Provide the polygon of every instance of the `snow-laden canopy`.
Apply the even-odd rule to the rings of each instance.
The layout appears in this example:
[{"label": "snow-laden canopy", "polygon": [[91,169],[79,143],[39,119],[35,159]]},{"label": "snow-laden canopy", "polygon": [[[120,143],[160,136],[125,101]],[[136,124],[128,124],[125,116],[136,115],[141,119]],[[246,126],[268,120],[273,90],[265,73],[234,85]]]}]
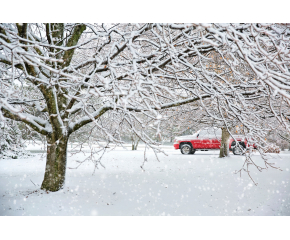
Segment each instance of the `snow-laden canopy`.
[{"label": "snow-laden canopy", "polygon": [[265,131],[274,128],[267,119],[274,117],[289,133],[290,74],[289,69],[290,48],[289,43],[290,33],[288,24],[108,24],[0,24],[0,119],[8,118],[23,122],[40,134],[46,136],[49,145],[66,147],[69,135],[89,123],[93,121],[101,136],[109,142],[121,143],[120,131],[132,131],[153,148],[155,143],[148,133],[149,128],[155,130],[158,136],[162,135],[162,123],[168,120],[169,111],[183,105],[192,113],[193,119],[202,116],[228,128],[232,126],[242,126],[247,137],[262,147],[265,142]]}]

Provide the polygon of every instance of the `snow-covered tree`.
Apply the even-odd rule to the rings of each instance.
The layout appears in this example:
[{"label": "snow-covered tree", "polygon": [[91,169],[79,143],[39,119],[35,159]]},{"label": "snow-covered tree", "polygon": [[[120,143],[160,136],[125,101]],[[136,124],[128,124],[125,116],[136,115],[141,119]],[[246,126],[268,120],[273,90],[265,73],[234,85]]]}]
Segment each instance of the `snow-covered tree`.
[{"label": "snow-covered tree", "polygon": [[[290,100],[289,87],[289,26],[282,24],[52,24],[32,24],[0,24],[0,112],[0,116],[23,122],[47,139],[47,161],[44,179],[41,188],[50,191],[56,191],[63,187],[65,178],[67,147],[69,136],[87,124],[94,123],[100,136],[108,142],[121,144],[119,128],[127,126],[144,142],[157,152],[156,143],[146,132],[151,129],[156,130],[157,137],[162,134],[160,127],[165,118],[162,110],[199,101],[200,106],[205,113],[217,122],[221,122],[229,129],[229,122],[236,121],[242,124],[249,142],[256,142],[261,148],[267,126],[265,122],[269,114],[275,115],[276,119],[289,131],[288,113]],[[212,70],[209,64],[213,57],[220,59],[221,64],[220,71]],[[150,118],[155,124],[146,126]],[[141,128],[133,127],[136,121]],[[247,165],[252,163],[248,157]],[[142,119],[139,114],[146,116]]]},{"label": "snow-covered tree", "polygon": [[0,158],[11,158],[15,159],[22,156],[22,157],[27,155],[27,153],[24,148],[24,142],[22,138],[22,134],[17,123],[13,121],[8,119],[9,120],[0,120]]}]

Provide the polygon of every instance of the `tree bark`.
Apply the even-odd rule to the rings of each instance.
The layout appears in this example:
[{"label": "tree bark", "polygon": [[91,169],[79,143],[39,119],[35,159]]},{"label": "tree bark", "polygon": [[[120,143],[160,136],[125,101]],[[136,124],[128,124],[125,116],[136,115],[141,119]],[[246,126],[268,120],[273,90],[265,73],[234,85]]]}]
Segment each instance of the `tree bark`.
[{"label": "tree bark", "polygon": [[42,181],[41,189],[43,190],[55,192],[63,188],[64,187],[66,170],[67,156],[67,147],[68,139],[63,136],[61,140],[60,138],[59,143],[51,141],[51,139],[47,138],[47,157],[45,173],[43,183]]},{"label": "tree bark", "polygon": [[138,145],[140,138],[137,136],[132,135],[131,140],[132,138],[132,148],[133,152],[135,150],[137,150]]},{"label": "tree bark", "polygon": [[221,145],[220,149],[220,153],[219,158],[221,158],[229,156],[229,142],[230,134],[225,126],[224,128],[223,126],[222,130]]}]

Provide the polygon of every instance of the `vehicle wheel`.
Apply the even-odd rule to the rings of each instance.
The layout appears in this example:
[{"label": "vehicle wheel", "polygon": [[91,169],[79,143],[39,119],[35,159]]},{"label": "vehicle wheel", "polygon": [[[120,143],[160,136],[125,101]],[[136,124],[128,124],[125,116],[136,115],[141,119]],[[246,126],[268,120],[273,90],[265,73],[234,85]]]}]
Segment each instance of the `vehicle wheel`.
[{"label": "vehicle wheel", "polygon": [[239,143],[238,145],[233,147],[233,154],[236,155],[242,155],[243,153],[242,149],[243,151],[245,147],[243,146],[244,144],[243,143]]},{"label": "vehicle wheel", "polygon": [[181,153],[184,154],[191,154],[192,150],[192,149],[191,145],[187,144],[183,144],[181,147]]},{"label": "vehicle wheel", "polygon": [[196,150],[192,148],[191,152],[190,153],[190,154],[194,154]]}]

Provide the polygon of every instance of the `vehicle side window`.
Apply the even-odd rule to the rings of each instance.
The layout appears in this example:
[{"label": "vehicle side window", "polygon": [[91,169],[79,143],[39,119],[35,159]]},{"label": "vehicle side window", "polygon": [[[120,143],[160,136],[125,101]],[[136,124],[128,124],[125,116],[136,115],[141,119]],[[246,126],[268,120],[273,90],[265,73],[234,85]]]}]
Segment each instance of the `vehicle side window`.
[{"label": "vehicle side window", "polygon": [[209,134],[207,130],[202,130],[201,132],[200,130],[199,137],[200,138],[205,138],[209,137]]},{"label": "vehicle side window", "polygon": [[222,133],[220,129],[205,129],[201,131],[200,130],[199,137],[206,138],[219,138],[221,137],[221,133]]},{"label": "vehicle side window", "polygon": [[214,138],[220,138],[222,134],[222,132],[219,128],[218,130],[214,131],[212,135],[213,135]]}]

